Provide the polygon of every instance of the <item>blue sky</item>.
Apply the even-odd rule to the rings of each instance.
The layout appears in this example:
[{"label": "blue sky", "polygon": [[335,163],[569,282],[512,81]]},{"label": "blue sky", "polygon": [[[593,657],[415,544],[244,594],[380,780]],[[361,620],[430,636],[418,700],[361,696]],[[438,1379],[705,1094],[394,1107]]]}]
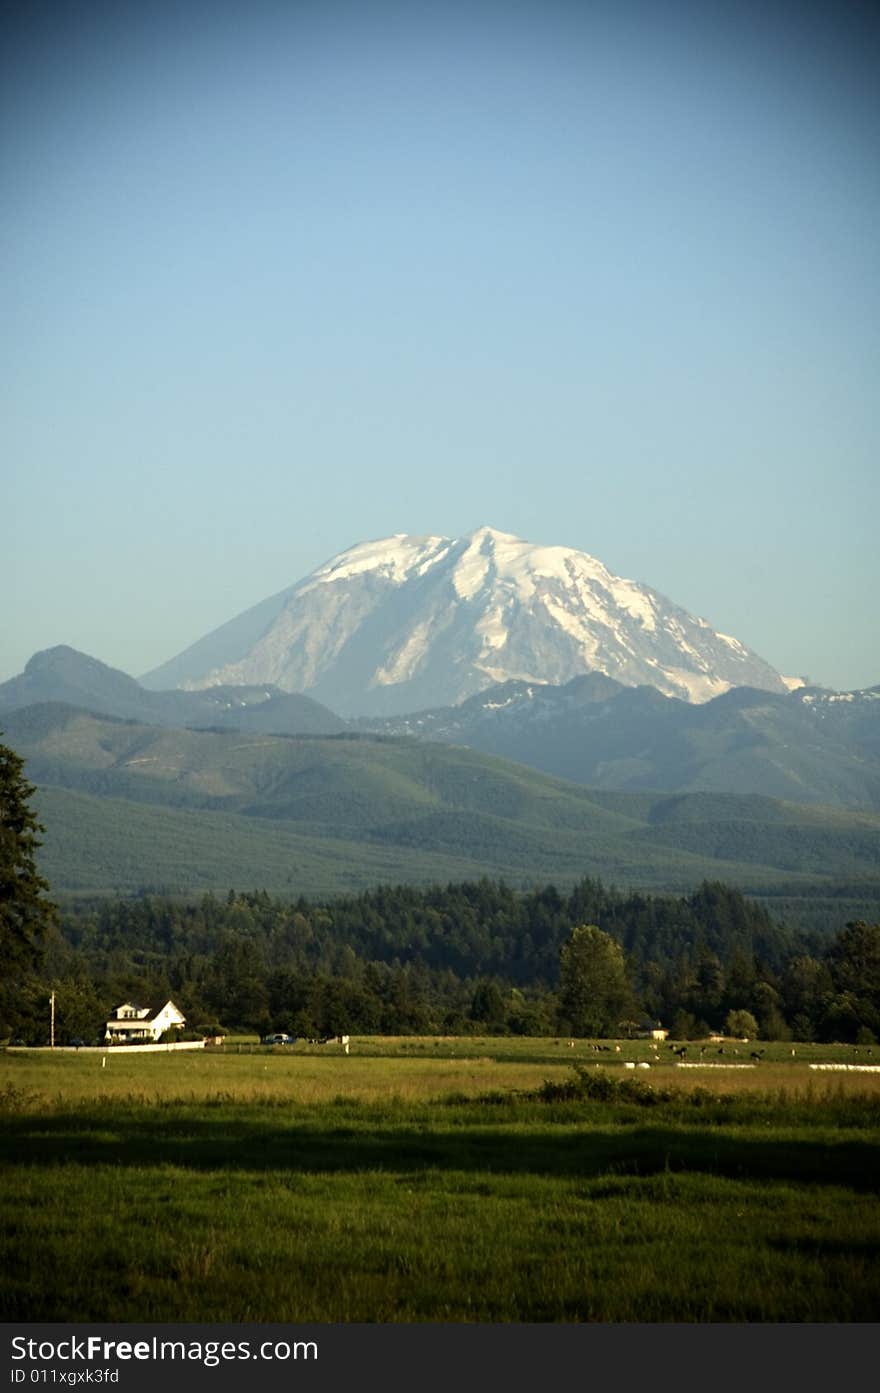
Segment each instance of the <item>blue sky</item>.
[{"label": "blue sky", "polygon": [[591,552],[616,572],[647,583],[753,648],[781,671],[840,688],[880,683],[878,397],[880,374],[880,45],[870,6],[595,3],[287,3],[73,6],[33,5],[12,33],[0,73],[2,148],[2,498],[0,681],[18,673],[34,650],[65,642],[138,676],[352,543],[396,532],[462,534],[482,524]]}]

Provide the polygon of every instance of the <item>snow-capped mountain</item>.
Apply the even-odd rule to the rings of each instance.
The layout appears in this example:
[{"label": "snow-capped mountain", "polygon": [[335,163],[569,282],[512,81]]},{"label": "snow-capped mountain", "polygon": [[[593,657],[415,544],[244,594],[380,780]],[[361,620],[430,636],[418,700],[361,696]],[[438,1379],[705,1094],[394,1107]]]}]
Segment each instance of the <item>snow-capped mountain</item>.
[{"label": "snow-capped mountain", "polygon": [[343,715],[385,715],[456,703],[496,683],[512,680],[564,683],[586,672],[601,672],[627,686],[650,685],[667,695],[701,703],[735,686],[746,685],[777,692],[787,690],[782,677],[736,639],[720,633],[643,584],[614,575],[593,556],[566,547],[536,545],[485,526],[460,539],[402,534],[355,546],[333,558],[289,589],[233,620],[143,679],[145,685],[195,688],[268,682],[287,691],[305,692]]}]

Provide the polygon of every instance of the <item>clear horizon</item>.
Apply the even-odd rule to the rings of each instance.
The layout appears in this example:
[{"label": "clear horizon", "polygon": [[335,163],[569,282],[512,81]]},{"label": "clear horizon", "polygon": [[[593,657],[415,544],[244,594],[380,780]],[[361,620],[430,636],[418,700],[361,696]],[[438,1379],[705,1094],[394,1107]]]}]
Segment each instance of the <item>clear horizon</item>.
[{"label": "clear horizon", "polygon": [[461,536],[485,524],[535,542],[586,550],[617,574],[643,582],[753,650],[782,673],[843,691],[880,683],[878,624],[880,226],[880,23],[867,6],[598,3],[290,3],[95,6],[84,15],[64,0],[52,12],[21,14],[0,61],[4,242],[2,638],[0,682],[17,675],[34,652],[65,643],[137,678],[353,544],[401,532]]}]

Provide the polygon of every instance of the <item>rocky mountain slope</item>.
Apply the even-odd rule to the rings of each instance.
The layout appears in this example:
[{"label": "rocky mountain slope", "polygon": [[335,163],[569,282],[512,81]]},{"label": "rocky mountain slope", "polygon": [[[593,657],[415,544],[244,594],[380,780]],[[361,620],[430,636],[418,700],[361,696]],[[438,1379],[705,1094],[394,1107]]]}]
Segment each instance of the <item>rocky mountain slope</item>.
[{"label": "rocky mountain slope", "polygon": [[463,539],[399,535],[351,547],[287,590],[231,621],[143,679],[144,685],[204,689],[217,685],[272,684],[289,692],[306,692],[344,716],[394,714],[438,704],[455,704],[499,682],[515,680],[563,683],[587,672],[600,672],[627,686],[645,685],[690,702],[703,702],[737,685],[784,693],[785,679],[735,638],[722,634],[643,584],[618,577],[591,555],[561,546],[539,546],[484,526]]}]

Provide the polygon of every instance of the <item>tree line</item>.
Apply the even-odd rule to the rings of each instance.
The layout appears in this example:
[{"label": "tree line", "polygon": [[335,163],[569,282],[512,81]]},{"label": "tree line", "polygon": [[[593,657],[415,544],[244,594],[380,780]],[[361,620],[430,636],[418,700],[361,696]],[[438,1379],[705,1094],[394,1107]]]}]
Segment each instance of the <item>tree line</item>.
[{"label": "tree line", "polygon": [[283,1032],[306,1038],[337,1033],[430,1034],[498,1033],[593,1036],[625,1035],[647,1022],[661,1022],[676,1039],[697,1038],[729,1026],[731,1012],[748,1013],[743,1032],[769,1039],[872,1041],[880,1036],[880,926],[853,922],[825,941],[776,925],[764,909],[727,885],[706,882],[689,896],[650,896],[615,890],[587,878],[568,893],[550,885],[522,894],[491,880],[425,888],[383,886],[361,895],[320,903],[279,899],[260,891],[186,901],[154,896],[66,907],[44,930],[40,960],[18,975],[16,992],[4,994],[0,1036],[43,1044],[47,1031],[46,995],[55,990],[58,1035],[93,1040],[113,1008],[128,998],[157,1005],[172,997],[194,1029],[218,1027],[226,1032]]}]

